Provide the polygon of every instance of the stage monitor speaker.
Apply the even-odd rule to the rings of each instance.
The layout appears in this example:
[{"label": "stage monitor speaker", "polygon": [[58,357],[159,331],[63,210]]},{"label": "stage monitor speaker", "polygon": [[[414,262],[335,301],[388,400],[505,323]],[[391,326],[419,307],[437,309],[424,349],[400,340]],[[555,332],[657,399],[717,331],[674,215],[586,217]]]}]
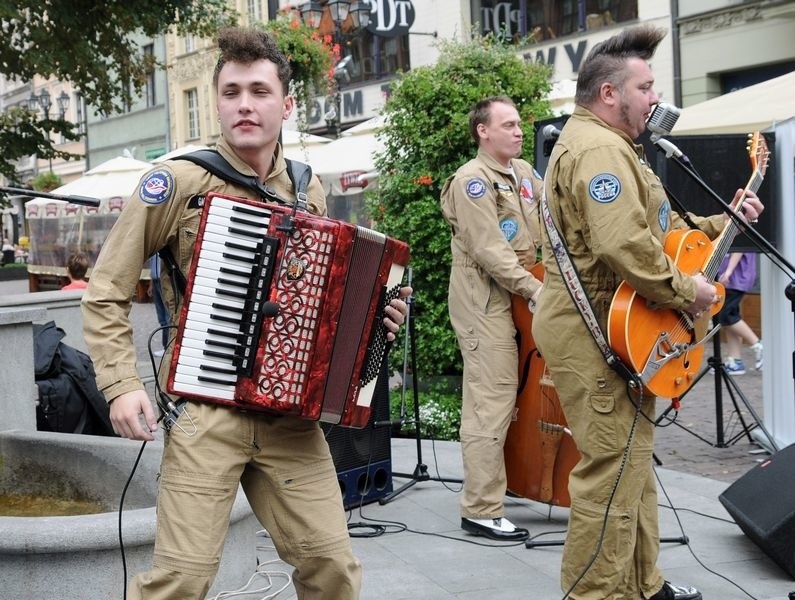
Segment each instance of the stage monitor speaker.
[{"label": "stage monitor speaker", "polygon": [[795,479],[792,475],[795,464],[795,443],[779,451],[744,475],[730,486],[719,496],[719,500],[744,533],[775,562],[791,576],[795,578],[795,489]]},{"label": "stage monitor speaker", "polygon": [[372,402],[373,409],[367,426],[361,429],[347,428],[321,423],[332,454],[344,503],[346,509],[373,502],[393,491],[391,456],[391,426],[377,426],[373,423],[390,420],[388,373],[385,365],[378,378]]},{"label": "stage monitor speaker", "polygon": [[[735,191],[739,188],[745,188],[753,172],[747,147],[748,139],[747,134],[718,134],[714,135],[665,136],[686,155],[703,181],[727,203],[733,199]],[[697,215],[708,216],[722,211],[720,205],[673,160],[669,159],[649,141],[647,131],[639,140],[644,146],[649,160],[658,176],[668,187],[674,196],[680,200],[687,210]],[[775,157],[771,156],[762,184],[757,193],[765,205],[765,209],[754,228],[775,247],[778,248],[776,223],[782,217],[776,195],[776,178]],[[747,235],[739,234],[729,250],[735,252],[757,252],[761,251]],[[768,146],[772,150],[775,146],[774,134],[767,132],[764,136]]]}]

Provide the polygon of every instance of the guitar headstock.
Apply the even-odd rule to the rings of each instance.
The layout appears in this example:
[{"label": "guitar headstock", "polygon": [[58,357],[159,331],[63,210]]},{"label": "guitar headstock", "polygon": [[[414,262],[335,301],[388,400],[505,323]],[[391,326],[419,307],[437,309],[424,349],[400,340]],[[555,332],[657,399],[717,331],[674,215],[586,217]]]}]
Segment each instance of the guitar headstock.
[{"label": "guitar headstock", "polygon": [[764,177],[769,162],[770,154],[765,137],[758,131],[748,135],[749,140],[747,146],[751,163],[754,170]]}]

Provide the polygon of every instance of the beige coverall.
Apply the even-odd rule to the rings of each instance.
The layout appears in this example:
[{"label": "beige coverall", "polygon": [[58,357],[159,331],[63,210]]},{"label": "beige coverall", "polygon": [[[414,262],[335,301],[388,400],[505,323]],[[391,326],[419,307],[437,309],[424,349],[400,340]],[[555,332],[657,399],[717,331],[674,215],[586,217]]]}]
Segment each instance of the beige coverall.
[{"label": "beige coverall", "polygon": [[452,263],[448,300],[450,317],[464,361],[463,401],[460,433],[464,471],[464,488],[461,500],[461,517],[476,519],[490,519],[504,516],[504,499],[507,485],[503,448],[515,403],[518,383],[518,354],[511,308],[511,293],[529,299],[542,284],[525,270],[535,264],[539,237],[538,203],[543,183],[528,162],[512,159],[513,174],[482,150],[476,157],[464,165],[446,182],[441,195],[442,213],[452,229]]},{"label": "beige coverall", "polygon": [[[546,195],[554,221],[565,243],[605,335],[610,303],[617,287],[624,279],[647,301],[662,308],[684,309],[696,298],[693,279],[681,272],[663,252],[662,241],[672,229],[686,227],[680,216],[671,210],[660,181],[643,159],[643,146],[635,145],[626,134],[614,129],[583,108],[578,106],[565,126],[553,150],[545,177]],[[544,265],[547,273],[533,323],[533,335],[549,368],[581,458],[570,474],[569,489],[572,501],[568,532],[562,560],[561,585],[567,591],[593,556],[636,410],[628,395],[626,384],[606,363],[567,291],[545,234]],[[663,575],[656,565],[659,547],[656,483],[652,469],[653,424],[642,416],[638,421],[630,453],[610,509],[603,545],[596,561],[569,597],[575,600],[634,600],[652,595],[663,585]],[[692,218],[711,239],[722,230],[723,217]],[[643,398],[643,412],[654,419],[654,397]]]},{"label": "beige coverall", "polygon": [[[295,566],[294,583],[300,600],[358,599],[361,582],[361,564],[353,555],[333,460],[321,429],[316,422],[240,410],[213,404],[189,401],[178,423],[190,434],[193,427],[185,417],[189,414],[198,431],[192,437],[175,426],[166,437],[161,472],[153,569],[134,578],[130,584],[131,599],[163,600],[204,599],[216,574],[233,504],[240,482],[256,515],[271,536],[281,558]],[[84,332],[96,370],[98,385],[109,401],[123,393],[144,388],[136,370],[136,356],[129,316],[133,292],[146,259],[165,245],[171,249],[184,275],[188,276],[201,212],[189,206],[192,198],[214,191],[236,196],[255,197],[251,191],[230,184],[188,161],[167,161],[146,174],[106,240],[83,298]],[[276,160],[265,185],[282,198],[292,201],[294,194],[279,147]],[[316,177],[308,189],[310,211],[322,215],[326,214],[325,196]],[[221,138],[217,149],[236,169],[247,175],[256,175]],[[162,282],[174,324],[178,321],[180,297],[175,308],[175,294],[164,267]],[[161,368],[159,380],[166,390],[167,368]],[[237,558],[256,568],[255,556]],[[170,348],[161,364],[170,365]]]}]

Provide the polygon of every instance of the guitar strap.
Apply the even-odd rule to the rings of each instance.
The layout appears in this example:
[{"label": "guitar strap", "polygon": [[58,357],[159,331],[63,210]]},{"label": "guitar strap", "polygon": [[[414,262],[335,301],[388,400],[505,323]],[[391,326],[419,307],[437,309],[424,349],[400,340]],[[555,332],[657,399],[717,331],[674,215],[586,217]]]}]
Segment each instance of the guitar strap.
[{"label": "guitar strap", "polygon": [[621,377],[631,385],[640,387],[642,381],[639,374],[633,372],[612,350],[599,324],[589,297],[581,282],[579,275],[572,261],[566,245],[555,224],[547,203],[545,190],[540,202],[541,216],[550,241],[553,253],[570,296],[581,315],[589,331],[608,365]]}]

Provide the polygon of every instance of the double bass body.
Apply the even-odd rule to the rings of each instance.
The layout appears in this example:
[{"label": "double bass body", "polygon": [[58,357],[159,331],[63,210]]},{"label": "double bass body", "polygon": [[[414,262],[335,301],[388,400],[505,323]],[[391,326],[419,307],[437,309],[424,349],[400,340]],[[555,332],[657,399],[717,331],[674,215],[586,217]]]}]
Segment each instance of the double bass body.
[{"label": "double bass body", "polygon": [[[519,382],[513,419],[507,434],[504,451],[508,488],[509,492],[522,497],[558,506],[570,506],[570,497],[568,491],[568,478],[570,472],[579,459],[579,453],[568,430],[567,425],[554,385],[549,377],[545,362],[537,348],[531,333],[532,315],[523,297],[515,296],[512,300],[513,319],[516,327],[519,356]],[[543,279],[543,266],[539,263],[530,270],[536,278]]]}]

